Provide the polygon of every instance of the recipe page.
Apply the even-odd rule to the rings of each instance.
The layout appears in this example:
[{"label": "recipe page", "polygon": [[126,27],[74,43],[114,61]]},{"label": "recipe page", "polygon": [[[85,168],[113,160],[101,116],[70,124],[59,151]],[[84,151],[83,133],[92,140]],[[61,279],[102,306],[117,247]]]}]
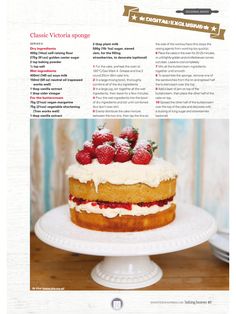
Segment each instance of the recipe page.
[{"label": "recipe page", "polygon": [[8,10],[8,70],[9,160],[8,249],[8,313],[116,313],[229,313],[229,81],[229,13],[228,2],[216,1],[133,1],[53,1],[10,0]]}]

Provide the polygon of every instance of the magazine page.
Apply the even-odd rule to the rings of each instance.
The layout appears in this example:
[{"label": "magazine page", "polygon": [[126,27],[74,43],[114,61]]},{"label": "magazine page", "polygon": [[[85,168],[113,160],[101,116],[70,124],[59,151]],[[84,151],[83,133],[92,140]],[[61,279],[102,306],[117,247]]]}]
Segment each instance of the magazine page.
[{"label": "magazine page", "polygon": [[8,113],[10,117],[8,137],[9,148],[8,171],[8,269],[8,313],[64,313],[182,313],[217,313],[224,314],[229,312],[229,131],[229,10],[227,1],[122,1],[90,0],[46,1],[10,0],[8,8]]}]

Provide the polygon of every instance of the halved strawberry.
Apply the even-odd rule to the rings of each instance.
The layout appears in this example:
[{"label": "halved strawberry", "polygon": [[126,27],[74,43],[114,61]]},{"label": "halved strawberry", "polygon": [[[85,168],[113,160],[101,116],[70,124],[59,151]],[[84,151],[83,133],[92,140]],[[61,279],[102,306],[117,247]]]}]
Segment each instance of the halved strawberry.
[{"label": "halved strawberry", "polygon": [[115,155],[115,149],[110,144],[106,143],[102,145],[97,146],[95,151],[98,161],[101,164],[108,164],[112,162]]},{"label": "halved strawberry", "polygon": [[136,144],[138,137],[139,136],[138,129],[137,129],[133,127],[129,126],[124,128],[123,128],[121,132],[119,137],[124,139],[128,141],[129,142],[131,147],[133,148]]},{"label": "halved strawberry", "polygon": [[98,130],[95,131],[92,136],[92,141],[95,147],[96,147],[105,143],[106,142],[113,142],[114,138],[114,137],[110,130],[102,127],[98,127]]},{"label": "halved strawberry", "polygon": [[81,164],[85,165],[86,164],[90,164],[92,162],[92,158],[89,152],[88,152],[84,150],[79,150],[81,151],[78,151],[75,157],[77,161]]},{"label": "halved strawberry", "polygon": [[134,154],[132,158],[132,162],[136,164],[141,164],[146,165],[144,164],[149,164],[152,158],[152,154],[150,154],[147,150],[143,148],[141,148],[137,149],[134,153]]}]

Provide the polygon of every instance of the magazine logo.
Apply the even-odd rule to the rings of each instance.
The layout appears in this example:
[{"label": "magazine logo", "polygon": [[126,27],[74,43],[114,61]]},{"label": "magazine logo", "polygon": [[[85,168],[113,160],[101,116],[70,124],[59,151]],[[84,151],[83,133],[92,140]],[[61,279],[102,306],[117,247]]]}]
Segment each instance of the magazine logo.
[{"label": "magazine logo", "polygon": [[111,307],[115,310],[120,310],[123,306],[123,302],[120,298],[116,298],[114,299],[113,299],[111,303]]}]

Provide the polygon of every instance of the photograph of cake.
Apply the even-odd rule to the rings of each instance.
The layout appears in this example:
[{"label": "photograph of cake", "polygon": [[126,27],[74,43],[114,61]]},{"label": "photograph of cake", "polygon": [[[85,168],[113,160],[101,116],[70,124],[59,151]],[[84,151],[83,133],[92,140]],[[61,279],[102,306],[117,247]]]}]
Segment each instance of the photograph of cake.
[{"label": "photograph of cake", "polygon": [[[38,220],[53,209],[63,205],[74,233],[80,229],[85,236],[89,232],[110,235],[112,240],[123,234],[131,235],[163,231],[170,226],[175,226],[181,211],[181,204],[191,204],[202,208],[214,218],[217,224],[218,234],[227,238],[229,221],[228,214],[228,120],[152,119],[112,119],[106,120],[84,119],[64,119],[58,120],[47,119],[43,120],[31,120],[31,169],[30,204],[31,204],[30,283],[31,290],[57,289],[62,290],[105,290],[110,289],[93,281],[90,274],[92,269],[101,261],[104,254],[90,255],[73,253],[73,250],[62,250],[42,242],[35,234],[35,226]],[[227,249],[221,253],[213,240],[182,251],[159,255],[152,255],[151,259],[165,270],[163,279],[142,289],[147,290],[228,290],[229,286],[228,266],[229,256]],[[57,217],[53,217],[52,225],[57,225]]]},{"label": "photograph of cake", "polygon": [[173,221],[175,217],[175,207],[174,198],[176,190],[177,171],[173,165],[163,159],[156,156],[155,151],[157,148],[157,144],[150,140],[146,140],[138,141],[139,135],[139,131],[131,126],[124,127],[118,136],[114,136],[110,130],[102,126],[95,130],[92,135],[92,139],[85,141],[82,149],[77,152],[75,156],[76,162],[68,167],[66,173],[69,179],[69,204],[73,223],[85,228],[102,231],[122,232],[139,231],[161,227]]}]

